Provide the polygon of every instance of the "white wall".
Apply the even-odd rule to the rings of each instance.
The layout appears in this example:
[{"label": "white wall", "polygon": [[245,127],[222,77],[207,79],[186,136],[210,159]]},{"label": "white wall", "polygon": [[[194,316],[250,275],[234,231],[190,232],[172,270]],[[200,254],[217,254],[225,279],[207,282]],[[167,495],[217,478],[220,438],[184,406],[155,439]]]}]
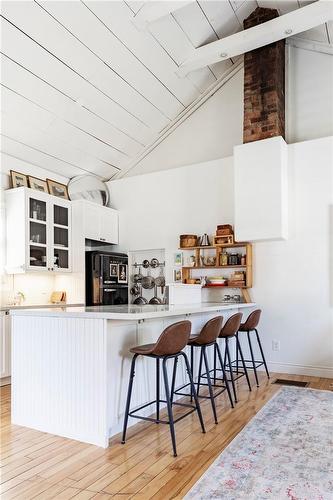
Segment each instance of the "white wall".
[{"label": "white wall", "polygon": [[[134,175],[196,163],[229,156],[233,154],[233,146],[243,143],[243,82],[244,74],[242,69],[215,94],[130,171],[126,175]],[[287,50],[286,115],[286,142],[291,143],[333,135],[333,56],[289,46]]]},{"label": "white wall", "polygon": [[[288,146],[289,161],[290,233],[287,241],[254,243],[254,286],[251,290],[251,296],[264,311],[260,330],[271,370],[333,377],[333,354],[332,350],[333,328],[333,232],[333,138],[325,138]],[[166,248],[167,280],[172,279],[173,253],[177,250],[179,233],[213,234],[218,223],[233,223],[233,162],[231,158],[135,177],[109,182],[112,206],[120,210],[120,221],[122,250],[145,248]],[[214,300],[220,298],[222,292],[205,290],[203,300]],[[272,340],[280,341],[280,351],[272,352]],[[331,206],[332,221],[328,220]]]},{"label": "white wall", "polygon": [[332,55],[310,51],[293,47],[289,47],[289,55],[287,87],[286,95],[287,125],[287,142],[292,143],[333,135],[333,59]]},{"label": "white wall", "polygon": [[[271,364],[271,368],[276,371],[333,377],[333,267],[329,265],[333,250],[332,214],[333,200],[333,137],[289,145],[290,206],[289,211],[289,220],[290,233],[287,241],[263,242],[254,244],[254,286],[250,293],[263,310],[262,324],[261,328],[264,346]],[[281,351],[272,352],[272,339],[280,341]]]},{"label": "white wall", "polygon": [[180,234],[214,234],[217,225],[222,221],[233,224],[233,191],[232,158],[223,159],[165,171],[122,179],[109,182],[110,196],[112,206],[120,211],[119,216],[121,251],[155,248],[166,248],[167,277],[168,281],[172,280],[173,260],[173,253],[178,251]]}]

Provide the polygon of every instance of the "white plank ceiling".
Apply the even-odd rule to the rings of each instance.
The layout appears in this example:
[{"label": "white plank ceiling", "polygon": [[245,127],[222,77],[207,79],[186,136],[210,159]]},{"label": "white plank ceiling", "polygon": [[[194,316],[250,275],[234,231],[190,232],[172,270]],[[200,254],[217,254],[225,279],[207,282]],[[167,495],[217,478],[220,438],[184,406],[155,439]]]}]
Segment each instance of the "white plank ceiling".
[{"label": "white plank ceiling", "polygon": [[[228,60],[196,71],[183,78],[177,77],[176,70],[193,49],[241,30],[243,21],[258,5],[278,9],[281,15],[308,3],[301,0],[245,0],[194,1],[148,25],[148,29],[139,29],[135,22],[135,18],[147,2],[135,1],[58,1],[1,1],[1,150],[3,154],[41,167],[69,178],[89,171],[105,179],[122,176],[141,154],[195,101],[212,87],[236,61]],[[303,38],[320,43],[331,44],[333,36],[332,26],[324,25],[302,34]]]}]

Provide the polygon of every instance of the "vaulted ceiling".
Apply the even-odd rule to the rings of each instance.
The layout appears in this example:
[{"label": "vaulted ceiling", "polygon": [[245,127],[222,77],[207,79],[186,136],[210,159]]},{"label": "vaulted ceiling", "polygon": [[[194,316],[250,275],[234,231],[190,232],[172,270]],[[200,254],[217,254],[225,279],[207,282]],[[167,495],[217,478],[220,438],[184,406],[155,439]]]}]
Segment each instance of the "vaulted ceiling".
[{"label": "vaulted ceiling", "polygon": [[[192,1],[179,9],[150,23],[147,29],[139,27],[135,20],[147,2],[135,1],[29,1],[3,1],[1,7],[1,150],[5,154],[67,177],[92,172],[105,179],[123,175],[144,150],[196,101],[222,78],[237,61],[230,59],[195,71],[182,78],[175,73],[179,66],[195,48],[242,30],[242,21],[259,5],[278,9],[281,15],[310,2],[299,0],[248,0]],[[333,42],[333,27],[329,23],[303,33],[298,37],[324,44]]]}]

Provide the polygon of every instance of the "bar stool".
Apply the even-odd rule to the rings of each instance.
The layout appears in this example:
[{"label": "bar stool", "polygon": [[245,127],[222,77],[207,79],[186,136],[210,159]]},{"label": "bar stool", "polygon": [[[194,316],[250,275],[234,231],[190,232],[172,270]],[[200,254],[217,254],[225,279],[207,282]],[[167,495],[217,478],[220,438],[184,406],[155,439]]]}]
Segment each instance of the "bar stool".
[{"label": "bar stool", "polygon": [[[215,402],[215,398],[226,390],[227,390],[231,406],[233,407],[233,402],[227,378],[226,379],[221,353],[217,344],[216,341],[221,329],[223,320],[223,316],[218,316],[208,321],[203,327],[198,335],[192,335],[189,339],[188,344],[191,349],[191,363],[192,375],[193,373],[193,352],[194,348],[200,348],[200,354],[197,387],[197,397],[210,399],[215,422],[217,424],[218,422]],[[210,346],[214,346],[214,351],[216,348],[223,374],[224,385],[218,385],[212,382],[210,374],[212,370],[210,371],[207,354],[207,348]],[[208,386],[209,392],[209,396],[199,395],[201,385],[202,386]],[[185,384],[177,389],[176,394],[192,396],[192,390],[190,394],[179,392],[190,384]],[[217,387],[222,389],[214,394],[213,387]],[[202,374],[202,366],[204,362],[205,372]],[[200,380],[203,378],[207,379],[207,383],[204,383]]]},{"label": "bar stool", "polygon": [[[246,332],[247,334],[251,360],[245,360],[245,363],[248,363],[247,368],[255,370],[254,371],[257,387],[259,387],[258,377],[257,372],[257,368],[264,365],[265,369],[268,379],[270,378],[264,354],[259,336],[257,329],[261,314],[261,310],[257,309],[249,314],[249,315],[245,322],[240,324],[237,335],[238,339],[240,332]],[[261,355],[262,360],[255,360],[254,357],[250,334],[253,330],[255,332],[257,341]],[[238,371],[238,358],[236,358],[236,366]]]},{"label": "bar stool", "polygon": [[[221,330],[218,338],[221,338],[225,340],[224,366],[226,371],[230,372],[230,380],[232,385],[234,396],[235,402],[238,402],[237,398],[235,382],[241,376],[245,375],[247,382],[249,390],[252,391],[246,365],[240,343],[238,339],[237,335],[241,322],[242,317],[242,313],[236,313],[229,318],[226,322]],[[244,371],[241,375],[235,378],[234,376],[233,367],[230,354],[229,343],[230,339],[235,339],[236,343],[236,347],[237,359],[238,361],[238,353],[239,353],[242,363]],[[214,367],[215,370],[215,364]],[[238,364],[237,367],[238,370]]]},{"label": "bar stool", "polygon": [[[188,359],[186,355],[182,350],[186,345],[189,339],[191,330],[191,321],[180,321],[169,326],[163,331],[155,344],[148,344],[134,347],[129,350],[134,354],[131,365],[125,413],[122,438],[122,444],[125,443],[128,420],[129,416],[148,421],[158,423],[164,423],[170,425],[170,430],[174,456],[177,456],[174,424],[187,416],[196,410],[203,433],[205,430],[202,415]],[[134,410],[130,411],[130,407],[135,371],[136,358],[140,355],[156,359],[156,400],[147,403]],[[173,402],[174,388],[176,373],[175,367],[180,355],[184,358],[193,396],[195,401],[195,405],[188,404],[177,402]],[[142,416],[135,413],[153,404],[156,404],[156,418]],[[168,359],[175,358],[175,363],[173,373],[171,393],[169,387],[167,368],[166,364]],[[172,405],[176,405],[190,408],[192,409],[174,420]],[[165,391],[166,400],[160,399],[160,360],[162,360],[162,369]],[[160,420],[160,403],[167,403],[168,416],[168,420]]]}]

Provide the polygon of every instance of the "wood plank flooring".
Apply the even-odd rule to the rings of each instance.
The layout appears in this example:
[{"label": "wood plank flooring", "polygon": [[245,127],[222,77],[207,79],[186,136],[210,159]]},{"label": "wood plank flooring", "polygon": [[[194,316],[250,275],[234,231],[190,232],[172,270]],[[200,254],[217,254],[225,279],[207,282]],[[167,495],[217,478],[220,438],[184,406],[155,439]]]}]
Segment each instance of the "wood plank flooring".
[{"label": "wood plank flooring", "polygon": [[151,424],[141,422],[129,429],[127,445],[121,445],[119,436],[113,438],[107,450],[11,424],[10,417],[10,386],[0,387],[1,415],[1,500],[14,499],[64,500],[69,499],[138,499],[142,500],[155,499],[181,499],[220,453],[269,399],[278,391],[280,386],[271,384],[277,377],[310,382],[309,387],[328,390],[333,388],[333,379],[280,374],[272,374],[270,382],[262,372],[260,378],[260,388],[253,387],[252,393],[248,392],[244,377],[238,381],[239,401],[234,410],[230,409],[225,393],[216,399],[218,412],[219,424],[214,424],[209,400],[200,400],[206,427],[206,434],[201,433],[196,415],[193,414],[176,424],[176,430],[178,457],[174,458],[171,452],[171,445],[168,426]]}]

